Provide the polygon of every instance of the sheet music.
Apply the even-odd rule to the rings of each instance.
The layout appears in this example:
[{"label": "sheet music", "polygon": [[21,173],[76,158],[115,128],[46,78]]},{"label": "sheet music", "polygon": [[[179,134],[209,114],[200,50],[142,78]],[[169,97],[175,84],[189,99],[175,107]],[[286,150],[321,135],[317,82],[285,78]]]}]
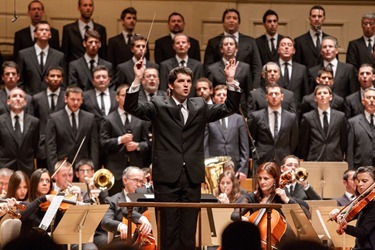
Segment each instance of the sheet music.
[{"label": "sheet music", "polygon": [[326,235],[330,240],[331,238],[331,237],[327,228],[323,219],[319,210],[316,210],[316,213],[318,217],[320,222],[321,222],[321,224]]},{"label": "sheet music", "polygon": [[64,195],[62,192],[61,194],[57,194],[52,200],[52,201],[45,214],[39,226],[39,228],[44,229],[42,230],[47,230],[47,229],[51,223],[57,211],[61,204],[64,197]]}]

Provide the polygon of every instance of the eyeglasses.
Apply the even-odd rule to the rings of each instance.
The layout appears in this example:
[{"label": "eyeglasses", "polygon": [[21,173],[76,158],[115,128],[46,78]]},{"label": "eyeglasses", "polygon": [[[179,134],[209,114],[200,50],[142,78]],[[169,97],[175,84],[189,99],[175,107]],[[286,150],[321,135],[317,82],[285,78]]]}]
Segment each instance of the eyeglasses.
[{"label": "eyeglasses", "polygon": [[137,179],[126,179],[128,180],[136,182],[138,184],[144,185],[145,184],[143,180]]},{"label": "eyeglasses", "polygon": [[79,172],[84,174],[86,172],[87,173],[91,173],[92,171],[92,169],[80,169]]}]

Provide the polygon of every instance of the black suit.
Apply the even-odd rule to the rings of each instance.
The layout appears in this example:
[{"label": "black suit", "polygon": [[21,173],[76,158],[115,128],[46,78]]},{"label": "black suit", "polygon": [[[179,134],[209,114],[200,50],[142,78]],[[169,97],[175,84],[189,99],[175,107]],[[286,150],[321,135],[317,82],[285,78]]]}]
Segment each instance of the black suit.
[{"label": "black suit", "polygon": [[[172,97],[168,98],[154,96],[151,101],[143,105],[138,103],[139,92],[131,93],[127,93],[124,106],[126,111],[142,119],[151,121],[153,129],[153,174],[155,200],[159,202],[173,201],[200,202],[200,191],[201,183],[205,181],[204,164],[204,147],[203,142],[206,123],[214,121],[238,111],[240,93],[231,91],[228,91],[228,97],[225,104],[210,106],[201,98],[191,98],[187,99],[187,106],[189,114],[185,126],[181,118],[180,114],[180,109],[175,102]],[[195,249],[195,236],[198,211],[194,209],[185,210],[181,209],[170,208],[161,210],[161,220],[164,224],[161,234],[160,249]]]},{"label": "black suit", "polygon": [[[171,36],[172,35],[167,35],[156,40],[155,43],[154,57],[157,64],[159,64],[164,61],[170,58],[175,57],[175,51],[173,48],[173,40]],[[191,37],[189,37],[190,47],[188,51],[188,54],[189,58],[192,58],[198,61],[201,61],[201,58],[199,41]]]},{"label": "black suit", "polygon": [[47,96],[47,90],[42,91],[34,95],[33,98],[34,115],[39,119],[40,137],[39,143],[40,159],[44,159],[46,158],[45,153],[45,139],[46,127],[49,115],[52,113],[62,109],[65,107],[65,103],[64,99],[65,95],[65,91],[61,89],[55,105],[55,109],[56,110],[52,111],[49,104],[49,100],[47,99],[51,98]]},{"label": "black suit", "polygon": [[[9,112],[9,107],[7,104],[7,99],[8,97],[5,89],[1,89],[3,90],[0,90],[0,100],[3,105],[2,106],[1,104],[2,108],[0,108],[0,115],[5,113],[8,112]],[[28,94],[25,94],[26,102],[27,102],[25,107],[24,108],[24,112],[26,113],[34,116],[34,109],[32,101],[33,97]]]},{"label": "black suit", "polygon": [[344,107],[345,113],[348,119],[357,115],[365,113],[364,112],[364,105],[362,104],[361,91],[358,91],[346,97],[344,103]]},{"label": "black suit", "polygon": [[[253,112],[259,110],[269,107],[266,98],[266,92],[265,88],[261,87],[260,87],[256,89],[251,91],[249,95],[247,107],[247,117],[250,117]],[[282,93],[284,96],[283,100],[281,104],[282,108],[288,111],[293,113],[297,113],[297,110],[295,105],[294,96],[293,92],[290,91],[283,88],[282,89]]]},{"label": "black suit", "polygon": [[[139,103],[143,104],[147,102],[148,102],[148,100],[146,92],[141,88],[139,92]],[[161,96],[166,97],[167,95],[167,93],[161,90],[158,90],[155,95],[156,96]]]},{"label": "black suit", "polygon": [[[176,58],[177,57],[174,57],[161,62],[160,67],[160,89],[164,91],[167,91],[168,87],[168,76],[170,71],[176,67],[180,66]],[[204,67],[202,63],[201,62],[191,58],[188,58],[187,64],[186,67],[191,69],[193,71],[192,86],[189,97],[195,96],[196,91],[195,86],[196,81],[200,78],[204,76]]]},{"label": "black suit", "polygon": [[337,206],[344,206],[348,205],[351,201],[346,195],[344,192],[344,195],[340,197],[336,198],[337,202]]},{"label": "black suit", "polygon": [[[297,62],[298,63],[305,65],[307,69],[309,69],[321,63],[322,61],[322,57],[319,50],[316,47],[314,41],[313,41],[309,30],[308,32],[296,38],[295,39],[295,49],[296,51],[293,60]],[[329,35],[327,35],[327,34],[323,32],[323,38]]]},{"label": "black suit", "polygon": [[[14,36],[14,41],[13,52],[14,60],[17,61],[18,52],[23,49],[30,47],[34,45],[35,41],[32,40],[32,38],[30,30],[30,26],[29,26],[25,28],[17,31]],[[56,29],[51,27],[51,38],[49,41],[49,46],[57,50],[60,50],[60,48],[59,31]]]},{"label": "black suit", "polygon": [[[61,66],[66,74],[66,65],[63,53],[52,48],[49,48],[43,71],[41,70],[34,45],[31,47],[27,48],[20,51],[18,57],[18,64],[20,71],[20,75],[22,82],[22,86],[25,92],[31,95],[35,94],[47,88],[47,84],[44,79],[45,74],[46,74],[49,67]],[[62,84],[65,85],[65,83]]]},{"label": "black suit", "polygon": [[[261,78],[262,64],[258,49],[254,38],[239,33],[238,51],[236,55],[236,60],[244,62],[250,65],[251,69],[252,79],[254,88],[260,87]],[[211,64],[216,62],[222,60],[222,55],[220,51],[220,42],[224,34],[221,34],[209,40],[205,51],[204,64],[206,67]]]},{"label": "black suit", "polygon": [[[129,60],[133,57],[133,53],[131,51],[131,46],[126,44],[126,42],[123,34],[121,33],[113,37],[109,38],[108,43],[107,57],[108,61],[112,63],[114,68],[115,69],[116,69],[118,65],[125,62]],[[147,44],[147,52],[146,50],[145,56],[146,60],[149,60],[150,58],[148,43]]]},{"label": "black suit", "polygon": [[7,113],[0,116],[0,164],[1,168],[8,168],[15,171],[22,170],[29,178],[34,170],[34,160],[37,156],[38,149],[39,133],[39,120],[32,116],[24,113],[22,139],[18,141],[13,128],[11,115]]},{"label": "black suit", "polygon": [[118,144],[118,137],[127,133],[127,132],[117,109],[106,116],[103,120],[100,132],[100,142],[101,150],[104,151],[104,166],[114,174],[116,181],[121,181],[122,172],[126,167],[131,166],[146,167],[143,163],[143,156],[145,152],[148,152],[148,124],[145,122],[131,115],[131,120],[130,124],[134,142],[139,142],[139,151],[127,152],[125,144]]},{"label": "black suit", "polygon": [[300,129],[300,137],[299,141],[300,153],[300,158],[301,158],[307,161],[343,161],[346,150],[347,149],[348,129],[347,121],[344,113],[333,109],[331,109],[328,131],[327,135],[324,135],[324,133],[319,116],[318,110],[314,110],[307,113],[303,114]]},{"label": "black suit", "polygon": [[[125,195],[123,191],[109,197],[106,198],[107,204],[108,202],[110,206],[103,218],[101,223],[101,227],[105,230],[109,232],[114,232],[115,236],[120,234],[117,230],[117,229],[123,218],[127,218],[127,208],[125,207],[120,207],[119,208],[118,203],[128,202]],[[132,209],[134,209],[132,213],[132,222],[135,223],[140,223],[138,222],[143,212],[148,209],[144,207],[135,207]]]},{"label": "black suit", "polygon": [[[239,82],[242,90],[241,103],[242,108],[246,114],[247,107],[247,103],[249,92],[254,88],[252,80],[250,65],[241,61],[238,65],[234,78]],[[225,65],[222,59],[219,61],[214,63],[208,66],[207,73],[207,77],[212,83],[214,87],[221,84],[226,84],[226,77],[224,71]]]},{"label": "black suit", "polygon": [[[135,64],[132,58],[130,58],[130,59],[123,63],[117,65],[115,81],[116,89],[119,85],[124,84],[130,84],[133,82],[134,78],[134,64]],[[146,68],[154,68],[158,70],[159,70],[159,65],[156,64],[150,61],[146,60]]]},{"label": "black suit", "polygon": [[285,36],[278,34],[274,52],[272,52],[266,35],[265,34],[255,39],[259,52],[261,60],[261,64],[264,65],[269,62],[275,62],[277,63],[279,59],[279,56],[277,52],[277,49],[281,39]]},{"label": "black suit", "polygon": [[[71,62],[70,61],[69,68],[69,82],[68,80],[69,85],[76,85],[85,91],[94,88],[92,83],[93,79],[93,77],[89,67],[84,57],[82,57],[78,59]],[[107,67],[108,69],[108,73],[109,77],[112,77],[112,64],[109,62],[101,58],[99,58],[97,64],[98,65],[103,65]],[[112,87],[111,83],[110,85],[110,89]]]},{"label": "black suit", "polygon": [[[63,33],[61,50],[65,53],[66,59],[68,63],[79,58],[83,56],[85,52],[85,49],[83,45],[84,40],[79,29],[78,20],[74,22],[69,24],[68,24],[63,27]],[[100,58],[106,59],[107,40],[106,29],[105,27],[97,23],[93,22],[94,30],[98,31],[101,37],[101,47],[99,50],[98,54]]]},{"label": "black suit", "polygon": [[[317,109],[318,106],[316,100],[315,102],[315,97],[314,93],[311,93],[311,94],[304,96],[302,102],[300,109],[300,112],[301,116],[304,114],[316,109]],[[335,94],[332,94],[332,99],[330,103],[330,107],[333,109],[343,112],[344,112],[345,109],[344,104],[344,100],[342,97]]]},{"label": "black suit", "polygon": [[83,110],[79,111],[77,134],[78,135],[74,136],[68,114],[65,108],[54,113],[50,114],[46,128],[46,152],[47,162],[50,172],[53,172],[54,165],[58,161],[64,159],[64,157],[68,157],[68,161],[71,163],[84,137],[86,137],[81,149],[76,160],[77,162],[82,159],[89,159],[93,160],[95,169],[99,169],[99,147],[98,134],[94,115]]},{"label": "black suit", "polygon": [[[298,140],[298,121],[296,115],[283,109],[282,109],[280,126],[277,138],[274,138],[271,132],[269,121],[268,107],[263,109],[253,112],[248,121],[250,133],[255,141],[259,158],[258,158],[253,154],[256,166],[269,161],[275,161],[279,167],[280,166],[283,158],[288,155],[293,154],[297,146]],[[280,113],[279,118],[280,120]]]},{"label": "black suit", "polygon": [[[334,83],[332,87],[332,92],[344,98],[349,95],[359,90],[359,84],[357,78],[356,71],[353,65],[345,63],[338,62],[336,71],[334,75]],[[316,79],[318,75],[319,70],[325,65],[320,64],[310,69],[309,68],[310,88],[313,91],[317,83],[316,84]]]},{"label": "black suit", "polygon": [[216,121],[208,124],[207,125],[205,136],[205,157],[230,156],[235,166],[235,172],[239,171],[247,175],[249,168],[249,143],[247,135],[246,125],[242,117],[242,116],[235,114],[227,117],[227,128],[225,132],[222,125],[220,121]]},{"label": "black suit", "polygon": [[347,160],[350,169],[356,169],[361,166],[373,166],[375,163],[375,132],[371,128],[369,123],[364,114],[363,113],[349,119],[349,133],[348,137]]},{"label": "black suit", "polygon": [[301,184],[297,182],[294,187],[293,194],[290,194],[289,190],[286,186],[284,189],[285,190],[288,197],[291,197],[296,198],[302,200],[320,200],[322,199],[319,195],[313,188],[310,184],[309,188],[306,190],[304,190],[302,185]]},{"label": "black suit", "polygon": [[346,63],[352,64],[358,71],[360,67],[360,66],[365,63],[372,65],[374,65],[374,60],[373,56],[369,51],[367,47],[367,41],[365,44],[365,41],[363,37],[358,38],[358,39],[350,41],[348,47],[346,57]]},{"label": "black suit", "polygon": [[[84,92],[83,95],[83,105],[82,103],[81,109],[82,109],[91,113],[95,115],[95,119],[97,124],[98,133],[100,131],[100,127],[104,117],[99,106],[99,104],[97,101],[96,89],[91,89],[89,90]],[[110,106],[108,114],[116,110],[117,110],[118,104],[116,100],[116,93],[115,91],[109,90],[110,100],[111,105]]]}]

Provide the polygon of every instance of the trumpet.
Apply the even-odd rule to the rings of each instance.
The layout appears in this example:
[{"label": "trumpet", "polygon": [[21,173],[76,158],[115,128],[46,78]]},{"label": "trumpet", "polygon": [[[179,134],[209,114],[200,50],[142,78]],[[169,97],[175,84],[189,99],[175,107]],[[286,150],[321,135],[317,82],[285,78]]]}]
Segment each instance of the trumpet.
[{"label": "trumpet", "polygon": [[114,176],[108,169],[102,168],[94,173],[93,178],[93,182],[96,188],[97,188],[102,191],[106,191],[112,188],[114,184]]},{"label": "trumpet", "polygon": [[306,169],[302,167],[297,167],[299,168],[296,168],[294,172],[294,177],[297,179],[295,180],[302,182],[300,181],[305,181],[308,177],[308,173]]}]

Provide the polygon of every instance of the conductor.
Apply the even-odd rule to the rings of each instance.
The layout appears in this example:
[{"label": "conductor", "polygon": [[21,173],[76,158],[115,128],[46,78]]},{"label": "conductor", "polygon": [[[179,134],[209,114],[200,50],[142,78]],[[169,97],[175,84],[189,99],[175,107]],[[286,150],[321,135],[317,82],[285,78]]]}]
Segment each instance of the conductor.
[{"label": "conductor", "polygon": [[[192,71],[185,67],[177,67],[170,71],[168,78],[168,86],[171,92],[171,97],[155,96],[148,102],[144,104],[138,104],[139,88],[145,69],[141,60],[134,65],[135,78],[127,94],[124,106],[125,111],[141,119],[151,121],[153,130],[152,151],[153,181],[156,202],[200,202],[201,184],[205,179],[204,164],[204,135],[206,123],[211,122],[232,114],[238,111],[241,92],[238,82],[234,78],[235,72],[238,65],[235,60],[227,61],[224,71],[228,88],[227,98],[224,104],[212,105],[207,104],[202,97],[188,98],[192,85]],[[195,239],[198,209],[178,208],[162,208],[161,212],[160,249],[195,249]]]}]

